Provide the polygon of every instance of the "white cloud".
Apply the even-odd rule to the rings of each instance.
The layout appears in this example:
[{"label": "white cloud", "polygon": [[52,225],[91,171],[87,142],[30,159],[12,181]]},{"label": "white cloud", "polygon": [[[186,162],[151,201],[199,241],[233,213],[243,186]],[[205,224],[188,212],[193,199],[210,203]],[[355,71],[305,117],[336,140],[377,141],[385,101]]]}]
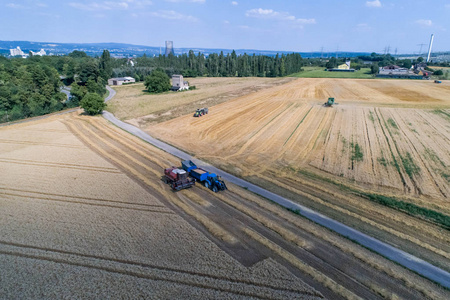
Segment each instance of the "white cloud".
[{"label": "white cloud", "polygon": [[257,9],[252,9],[247,11],[246,14],[247,17],[259,18],[276,20],[281,21],[288,21],[292,22],[296,24],[315,24],[316,22],[314,18],[308,19],[297,18],[293,16],[286,12],[278,12],[271,9],[265,9],[259,8]]},{"label": "white cloud", "polygon": [[129,5],[128,4],[127,2],[121,2],[109,1],[105,1],[104,4],[112,9],[117,8],[123,9],[127,9]]},{"label": "white cloud", "polygon": [[105,1],[85,3],[74,2],[70,2],[69,5],[70,6],[77,9],[89,11],[110,10],[119,9],[138,8],[144,6],[151,5],[153,2],[146,0],[141,1],[139,0],[124,0],[120,1]]},{"label": "white cloud", "polygon": [[420,20],[416,20],[415,23],[422,26],[427,27],[429,27],[433,25],[432,21],[431,20],[419,19]]},{"label": "white cloud", "polygon": [[178,3],[185,2],[200,3],[205,3],[206,0],[164,0],[167,2]]},{"label": "white cloud", "polygon": [[80,3],[71,2],[69,5],[70,6],[77,9],[85,10],[89,11],[102,10],[110,10],[111,8],[104,4],[95,2],[87,3],[86,4]]},{"label": "white cloud", "polygon": [[236,1],[232,1],[231,4],[234,5],[238,5],[238,2]]},{"label": "white cloud", "polygon": [[198,21],[197,18],[194,17],[189,15],[184,15],[180,13],[176,12],[172,10],[166,11],[168,10],[162,10],[155,12],[151,12],[150,15],[154,17],[157,17],[170,20],[180,20],[194,22]]},{"label": "white cloud", "polygon": [[226,24],[230,24],[231,23],[227,20],[226,20],[222,23]]},{"label": "white cloud", "polygon": [[26,9],[30,8],[19,4],[12,3],[8,3],[7,5],[6,3],[6,7],[12,8],[15,9]]},{"label": "white cloud", "polygon": [[379,0],[376,0],[372,1],[366,1],[366,6],[369,7],[381,7],[382,5],[380,1]]}]

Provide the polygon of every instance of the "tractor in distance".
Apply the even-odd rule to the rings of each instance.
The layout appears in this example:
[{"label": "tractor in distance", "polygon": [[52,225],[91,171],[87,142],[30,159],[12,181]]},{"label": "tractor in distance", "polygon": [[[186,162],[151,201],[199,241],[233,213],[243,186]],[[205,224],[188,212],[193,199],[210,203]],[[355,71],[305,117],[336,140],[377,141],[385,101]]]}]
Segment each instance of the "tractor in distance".
[{"label": "tractor in distance", "polygon": [[326,102],[322,105],[325,107],[332,107],[333,105],[334,103],[335,105],[335,99],[333,97],[329,97],[327,101],[328,102]]},{"label": "tractor in distance", "polygon": [[434,83],[438,83],[439,84],[443,82],[440,80],[435,80]]},{"label": "tractor in distance", "polygon": [[195,179],[188,176],[188,174],[185,170],[172,166],[171,168],[167,168],[164,170],[164,174],[163,179],[165,183],[171,185],[172,189],[176,191],[183,189],[188,188],[195,185]]},{"label": "tractor in distance", "polygon": [[189,173],[191,177],[195,178],[198,182],[202,183],[207,188],[208,188],[214,192],[222,191],[227,189],[227,187],[223,180],[221,180],[219,176],[214,173],[210,173],[203,169],[199,168],[190,160],[182,161],[182,166],[185,171]]},{"label": "tractor in distance", "polygon": [[208,108],[199,108],[201,109],[197,109],[193,116],[196,117],[200,117],[206,114],[208,114]]}]

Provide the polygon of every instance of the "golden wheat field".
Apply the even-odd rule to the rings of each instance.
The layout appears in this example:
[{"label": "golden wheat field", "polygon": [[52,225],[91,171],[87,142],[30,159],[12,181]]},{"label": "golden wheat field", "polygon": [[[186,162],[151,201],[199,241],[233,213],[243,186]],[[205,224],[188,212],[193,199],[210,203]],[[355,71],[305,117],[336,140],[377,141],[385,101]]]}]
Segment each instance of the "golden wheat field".
[{"label": "golden wheat field", "polygon": [[[243,176],[253,176],[269,170],[276,174],[288,170],[308,170],[343,181],[349,184],[374,191],[421,198],[421,205],[443,209],[446,213],[450,213],[448,202],[450,195],[450,109],[450,83],[439,85],[427,81],[333,79],[299,79],[286,84],[243,96],[210,108],[210,112],[206,117],[196,118],[189,115],[147,127],[148,131],[157,137],[221,165],[232,165],[233,171]],[[338,104],[329,109],[320,105],[329,97],[335,97]]]},{"label": "golden wheat field", "polygon": [[0,280],[1,284],[0,298],[132,298],[185,299],[244,298],[261,295],[281,299],[290,298],[317,299],[320,295],[271,258],[264,259],[248,267],[242,265],[168,207],[160,201],[172,195],[171,189],[159,188],[160,192],[150,192],[104,158],[94,152],[69,130],[68,122],[74,117],[66,115],[0,128]]}]

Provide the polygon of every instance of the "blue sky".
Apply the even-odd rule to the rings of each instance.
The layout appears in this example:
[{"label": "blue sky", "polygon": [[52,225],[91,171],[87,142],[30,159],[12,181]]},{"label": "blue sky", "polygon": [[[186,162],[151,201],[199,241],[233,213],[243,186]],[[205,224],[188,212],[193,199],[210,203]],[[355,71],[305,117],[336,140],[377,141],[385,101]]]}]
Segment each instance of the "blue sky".
[{"label": "blue sky", "polygon": [[[303,0],[281,0],[277,1],[263,0],[238,0],[234,1],[222,0],[107,0],[0,0],[0,40],[24,40],[46,42],[72,42],[76,43],[117,42],[153,46],[164,46],[164,40],[174,40],[174,47],[192,47],[300,51],[320,51],[322,47],[325,52],[346,51],[373,51],[381,53],[389,46],[391,53],[418,53],[422,43],[428,44],[431,34],[435,33],[434,51],[450,51],[450,0]],[[421,51],[426,52],[426,44]]]}]

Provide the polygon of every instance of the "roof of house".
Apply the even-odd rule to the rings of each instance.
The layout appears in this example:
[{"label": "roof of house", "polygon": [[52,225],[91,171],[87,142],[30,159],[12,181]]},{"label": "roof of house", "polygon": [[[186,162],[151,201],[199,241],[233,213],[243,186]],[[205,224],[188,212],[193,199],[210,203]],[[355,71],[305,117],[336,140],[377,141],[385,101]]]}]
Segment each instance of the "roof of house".
[{"label": "roof of house", "polygon": [[135,79],[132,77],[120,77],[116,78],[111,78],[108,80],[112,80],[123,81]]}]

